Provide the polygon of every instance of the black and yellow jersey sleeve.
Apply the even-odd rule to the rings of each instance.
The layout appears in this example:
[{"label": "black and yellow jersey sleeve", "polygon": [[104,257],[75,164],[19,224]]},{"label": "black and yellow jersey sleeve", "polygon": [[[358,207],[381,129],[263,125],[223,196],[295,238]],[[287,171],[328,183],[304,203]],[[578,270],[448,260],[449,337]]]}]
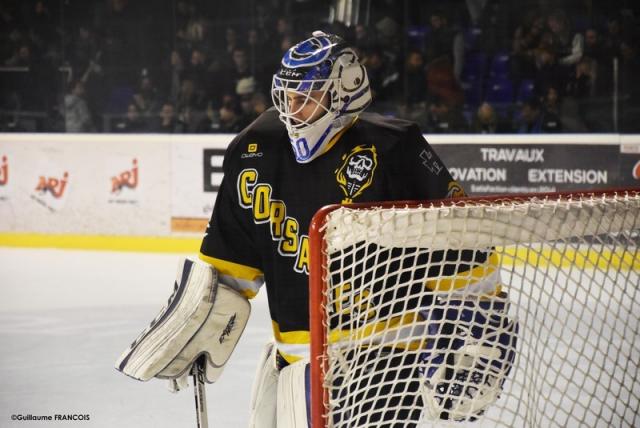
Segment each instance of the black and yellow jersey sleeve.
[{"label": "black and yellow jersey sleeve", "polygon": [[[221,278],[221,282],[234,288],[248,298],[254,297],[263,283],[263,276],[262,261],[255,240],[255,232],[254,225],[242,210],[238,202],[239,196],[234,181],[235,175],[229,161],[225,156],[225,162],[223,167],[225,175],[220,186],[211,218],[201,245],[200,258],[214,266],[217,270]],[[233,150],[233,142],[227,153]]]}]

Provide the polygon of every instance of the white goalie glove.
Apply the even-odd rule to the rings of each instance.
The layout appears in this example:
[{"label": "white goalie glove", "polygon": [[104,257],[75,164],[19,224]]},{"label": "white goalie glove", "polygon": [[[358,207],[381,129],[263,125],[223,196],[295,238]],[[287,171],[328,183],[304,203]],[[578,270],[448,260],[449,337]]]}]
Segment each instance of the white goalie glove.
[{"label": "white goalie glove", "polygon": [[234,290],[219,282],[216,270],[209,264],[195,260],[183,259],[180,263],[173,293],[169,299],[167,304],[158,315],[122,355],[116,363],[116,369],[129,376],[139,380],[146,381],[154,377],[170,380],[170,389],[178,390],[186,385],[186,379],[194,362],[203,356],[206,361],[204,368],[204,380],[211,384],[218,378],[237,343],[246,325],[250,312],[250,305],[247,299]]},{"label": "white goalie glove", "polygon": [[421,389],[428,419],[445,419],[459,421],[474,421],[497,401],[515,358],[518,324],[507,316],[507,299],[505,293],[489,298],[472,297],[461,299],[460,296],[435,299],[434,307],[421,312],[427,320],[430,337],[435,339],[430,341],[429,350],[421,356],[424,379]]}]

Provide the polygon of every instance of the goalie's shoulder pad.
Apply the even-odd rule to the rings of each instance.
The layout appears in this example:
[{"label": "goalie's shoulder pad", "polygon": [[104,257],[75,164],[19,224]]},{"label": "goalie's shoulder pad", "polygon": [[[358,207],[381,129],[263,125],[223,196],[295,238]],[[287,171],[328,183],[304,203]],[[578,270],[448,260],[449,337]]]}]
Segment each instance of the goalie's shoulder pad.
[{"label": "goalie's shoulder pad", "polygon": [[178,378],[189,370],[196,359],[203,354],[206,356],[205,378],[207,382],[212,383],[217,379],[238,341],[246,325],[250,312],[250,305],[247,299],[234,290],[219,282],[216,270],[209,264],[196,260],[182,259],[179,265],[178,273],[173,292],[166,305],[159,314],[122,355],[116,364],[116,368],[123,373],[136,379],[145,381],[154,377],[170,379]]}]

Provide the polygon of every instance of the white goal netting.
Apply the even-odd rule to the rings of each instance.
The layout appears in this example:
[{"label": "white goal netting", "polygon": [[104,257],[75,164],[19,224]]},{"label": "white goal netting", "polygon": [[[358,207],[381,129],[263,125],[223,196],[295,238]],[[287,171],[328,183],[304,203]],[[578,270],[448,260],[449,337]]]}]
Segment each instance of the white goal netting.
[{"label": "white goal netting", "polygon": [[339,208],[329,213],[322,225],[322,287],[317,309],[321,315],[311,329],[320,353],[312,356],[312,364],[319,364],[312,381],[321,383],[323,394],[312,396],[317,409],[321,408],[326,427],[411,427],[444,426],[494,427],[640,426],[640,250],[640,196],[636,191],[606,194],[504,199],[489,201],[468,200],[451,205],[395,207]]}]

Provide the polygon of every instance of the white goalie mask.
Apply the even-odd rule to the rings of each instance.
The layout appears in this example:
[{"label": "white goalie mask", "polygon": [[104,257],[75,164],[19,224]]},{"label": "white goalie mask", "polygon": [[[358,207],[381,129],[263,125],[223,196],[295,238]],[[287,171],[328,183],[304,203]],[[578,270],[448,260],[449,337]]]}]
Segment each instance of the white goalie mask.
[{"label": "white goalie mask", "polygon": [[338,133],[353,122],[356,116],[368,106],[371,101],[371,94],[369,82],[365,68],[360,63],[356,54],[340,37],[316,31],[312,37],[301,42],[289,49],[282,58],[281,67],[273,77],[271,94],[274,104],[279,113],[280,120],[285,124],[297,162],[307,163],[324,153]]}]

